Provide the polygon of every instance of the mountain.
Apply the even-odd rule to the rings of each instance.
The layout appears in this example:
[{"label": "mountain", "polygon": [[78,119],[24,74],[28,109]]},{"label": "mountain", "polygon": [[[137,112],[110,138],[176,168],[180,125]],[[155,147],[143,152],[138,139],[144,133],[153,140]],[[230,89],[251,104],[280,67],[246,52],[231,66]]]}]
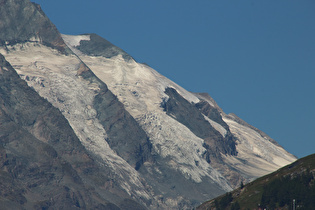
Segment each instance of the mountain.
[{"label": "mountain", "polygon": [[315,205],[314,196],[315,198],[315,154],[308,156],[300,159],[272,173],[260,178],[233,191],[210,201],[203,204],[197,208],[198,210],[207,209],[255,209],[259,208],[264,209],[314,209]]},{"label": "mountain", "polygon": [[191,93],[165,77],[147,65],[139,63],[124,51],[96,34],[70,35],[60,34],[38,5],[25,0],[0,0],[0,45],[1,63],[0,80],[1,118],[0,141],[3,160],[0,171],[2,183],[9,189],[1,194],[1,205],[9,208],[71,208],[138,209],[144,208],[155,209],[185,209],[195,207],[204,201],[229,191],[240,185],[276,170],[296,160],[296,158],[285,150],[266,134],[243,121],[234,114],[226,114],[207,93]]}]

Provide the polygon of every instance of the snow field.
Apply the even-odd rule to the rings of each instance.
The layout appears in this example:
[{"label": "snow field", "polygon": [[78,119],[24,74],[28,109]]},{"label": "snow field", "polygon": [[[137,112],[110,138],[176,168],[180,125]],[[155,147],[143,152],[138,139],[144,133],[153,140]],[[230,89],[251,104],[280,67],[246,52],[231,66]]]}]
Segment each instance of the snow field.
[{"label": "snow field", "polygon": [[[125,61],[120,55],[110,58],[81,55],[80,57],[95,74],[99,78],[107,84],[109,89],[113,92],[124,105],[127,110],[138,122],[147,133],[156,152],[164,158],[170,158],[169,166],[181,172],[187,179],[191,179],[198,183],[202,181],[202,176],[207,176],[219,183],[224,190],[231,190],[227,180],[218,172],[208,164],[202,156],[206,148],[202,146],[203,140],[194,135],[189,129],[165,113],[161,107],[162,98],[167,99],[168,97],[164,92],[167,87],[175,88],[183,97],[190,101],[196,103],[200,101],[197,97],[163,76],[151,68],[146,65],[136,63],[134,60]],[[191,148],[195,148],[193,152]]]},{"label": "snow field", "polygon": [[[232,133],[237,137],[238,141],[236,146],[238,153],[237,157],[229,157],[225,159],[228,162],[234,167],[245,174],[250,175],[254,177],[259,177],[265,175],[274,171],[286,165],[291,163],[297,159],[281,147],[276,145],[271,142],[267,140],[254,130],[248,127],[242,125],[228,118],[223,117],[223,119],[228,125]],[[245,160],[246,164],[243,164]]]},{"label": "snow field", "polygon": [[106,132],[96,117],[96,111],[93,107],[93,101],[98,89],[96,84],[90,84],[76,75],[81,62],[77,57],[73,55],[67,56],[63,55],[52,49],[39,44],[29,43],[22,44],[24,45],[19,44],[12,47],[8,52],[4,49],[0,49],[0,51],[16,70],[21,77],[43,97],[45,98],[62,112],[69,122],[74,131],[84,146],[92,153],[101,159],[101,164],[111,167],[118,177],[123,187],[129,194],[148,199],[151,197],[143,185],[139,174],[124,160],[120,157],[111,149],[106,141],[107,136]]}]

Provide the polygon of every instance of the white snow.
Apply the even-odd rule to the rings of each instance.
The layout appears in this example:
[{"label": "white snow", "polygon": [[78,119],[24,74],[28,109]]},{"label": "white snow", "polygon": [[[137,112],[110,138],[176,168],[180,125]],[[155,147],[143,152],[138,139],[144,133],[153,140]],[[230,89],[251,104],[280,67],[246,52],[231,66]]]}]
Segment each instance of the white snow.
[{"label": "white snow", "polygon": [[81,62],[76,56],[72,55],[68,56],[62,55],[57,51],[39,44],[26,43],[13,46],[9,51],[0,47],[0,51],[16,70],[21,77],[43,97],[47,99],[54,106],[58,108],[66,118],[84,146],[94,154],[102,159],[101,164],[108,166],[116,173],[117,178],[127,193],[144,198],[150,198],[151,196],[143,185],[140,176],[136,170],[132,168],[129,164],[115,153],[109,146],[105,139],[107,136],[106,132],[96,117],[96,110],[93,109],[93,100],[97,90],[97,84],[89,84],[84,80],[76,76],[78,68],[80,67]]},{"label": "white snow", "polygon": [[[164,92],[167,87],[171,87],[175,89],[187,100],[191,102],[198,103],[199,99],[194,95],[158,73],[158,72],[146,65],[137,63],[133,60],[126,61],[120,55],[110,58],[81,55],[80,58],[95,74],[99,78],[106,83],[108,87],[118,98],[122,102],[129,113],[134,117],[147,133],[151,140],[154,150],[163,157],[167,157],[170,159],[169,166],[179,171],[188,179],[194,180],[196,182],[201,182],[204,175],[210,177],[222,186],[222,188],[229,191],[231,188],[225,178],[208,164],[202,156],[205,149],[202,145],[203,140],[194,135],[189,129],[165,113],[161,107],[161,102],[168,97]],[[66,41],[68,46],[71,44]],[[198,167],[195,163],[198,162]]]},{"label": "white snow", "polygon": [[[281,147],[276,145],[262,137],[259,133],[254,130],[250,128],[240,124],[228,118],[224,117],[222,118],[228,125],[231,131],[238,139],[236,147],[239,154],[235,157],[231,156],[225,158],[226,163],[227,162],[248,176],[258,177],[272,172],[286,165],[291,163],[297,159]],[[243,164],[245,160],[246,164]]]},{"label": "white snow", "polygon": [[[202,176],[207,176],[211,178],[221,185],[226,190],[230,192],[231,188],[225,178],[218,172],[208,164],[202,156],[206,149],[202,145],[204,141],[196,136],[186,127],[164,113],[160,112],[160,113],[153,112],[145,114],[140,118],[137,119],[138,121],[147,132],[152,141],[153,145],[155,151],[164,158],[168,157],[169,161],[168,165],[173,168],[181,172],[187,179],[191,179],[198,183],[202,181]],[[196,164],[198,161],[198,167]]]},{"label": "white snow", "polygon": [[75,47],[79,46],[81,41],[84,40],[89,41],[90,39],[90,35],[74,35],[76,36],[71,35],[67,35],[61,34],[61,35],[65,42],[69,43],[69,48],[78,56],[80,56],[84,54]]},{"label": "white snow", "polygon": [[213,127],[218,131],[219,131],[222,136],[225,137],[227,133],[227,131],[223,126],[216,122],[208,118],[207,116],[203,115],[204,117],[211,125]]},{"label": "white snow", "polygon": [[71,46],[75,47],[79,46],[81,41],[84,40],[85,40],[89,41],[90,39],[90,35],[66,35],[62,34],[61,37],[62,35],[63,40],[69,44]]}]

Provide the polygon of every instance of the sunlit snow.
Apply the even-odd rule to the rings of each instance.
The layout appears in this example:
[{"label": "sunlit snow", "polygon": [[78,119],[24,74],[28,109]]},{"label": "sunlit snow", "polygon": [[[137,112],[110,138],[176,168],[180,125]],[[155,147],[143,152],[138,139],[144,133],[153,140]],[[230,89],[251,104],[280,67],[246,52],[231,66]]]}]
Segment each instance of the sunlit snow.
[{"label": "sunlit snow", "polygon": [[118,180],[121,180],[121,184],[126,191],[130,194],[134,194],[144,198],[149,198],[150,196],[144,186],[142,185],[140,175],[127,162],[120,157],[111,149],[106,141],[107,136],[105,130],[96,118],[96,112],[93,108],[93,100],[97,89],[95,84],[89,84],[84,80],[76,76],[77,72],[82,62],[74,55],[66,56],[61,54],[57,51],[42,45],[30,43],[26,43],[9,47],[9,51],[1,47],[0,51],[16,70],[22,78],[26,80],[29,86],[33,87],[41,96],[45,98],[62,112],[69,122],[71,126],[82,143],[89,151],[101,158],[101,164],[111,167],[116,174]]},{"label": "sunlit snow", "polygon": [[[186,127],[166,114],[161,106],[162,100],[169,97],[164,92],[167,87],[175,88],[185,99],[191,102],[198,103],[199,99],[195,96],[146,65],[137,63],[133,60],[125,61],[121,55],[109,58],[81,55],[80,57],[84,63],[86,63],[96,76],[105,82],[110,90],[114,93],[125,106],[129,112],[142,126],[149,136],[152,142],[155,151],[163,157],[170,157],[173,161],[169,165],[183,174],[186,178],[194,180],[196,182],[201,182],[203,176],[207,176],[218,182],[226,190],[232,190],[225,178],[209,165],[202,156],[205,149],[202,145],[204,141],[197,137]],[[190,150],[195,147],[194,151]],[[195,165],[198,161],[198,166]]]},{"label": "sunlit snow", "polygon": [[70,46],[75,46],[73,47],[79,46],[81,41],[84,40],[85,40],[89,41],[90,39],[90,35],[78,35],[74,36],[70,35],[62,35],[62,37],[65,41],[65,42],[69,43]]},{"label": "sunlit snow", "polygon": [[225,137],[227,133],[227,131],[223,126],[216,122],[208,118],[207,116],[203,115],[206,120],[210,123],[212,127],[216,129],[223,137]]},{"label": "sunlit snow", "polygon": [[[238,139],[236,147],[239,154],[235,157],[229,157],[224,160],[229,163],[236,168],[245,174],[251,175],[254,177],[258,177],[272,172],[296,160],[296,158],[281,147],[267,140],[254,130],[238,123],[229,118],[225,117],[223,119],[228,125],[231,131],[236,137]],[[246,161],[246,164],[243,162]]]}]

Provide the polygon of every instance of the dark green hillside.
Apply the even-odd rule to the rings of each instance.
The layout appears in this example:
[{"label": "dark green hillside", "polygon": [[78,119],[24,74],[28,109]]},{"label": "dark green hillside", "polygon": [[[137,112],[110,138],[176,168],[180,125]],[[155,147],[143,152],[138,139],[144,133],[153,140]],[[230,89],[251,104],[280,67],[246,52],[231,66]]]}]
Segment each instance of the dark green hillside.
[{"label": "dark green hillside", "polygon": [[260,178],[231,192],[203,204],[197,208],[198,210],[209,209],[266,209],[292,209],[295,202],[295,209],[315,209],[315,154],[302,158],[293,163],[280,169],[273,173]]}]

